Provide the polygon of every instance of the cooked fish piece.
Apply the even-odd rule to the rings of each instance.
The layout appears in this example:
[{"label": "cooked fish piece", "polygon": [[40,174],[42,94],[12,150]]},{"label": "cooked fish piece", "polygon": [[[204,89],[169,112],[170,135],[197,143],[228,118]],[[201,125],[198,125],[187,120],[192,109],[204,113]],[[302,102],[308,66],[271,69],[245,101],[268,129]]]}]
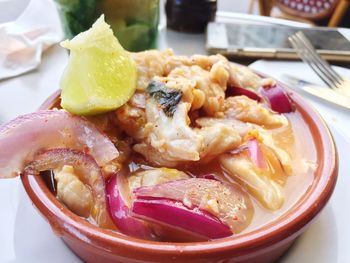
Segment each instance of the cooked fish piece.
[{"label": "cooked fish piece", "polygon": [[190,128],[189,123],[188,112],[190,108],[190,104],[182,101],[182,91],[178,89],[166,87],[163,82],[154,79],[149,85],[147,89],[149,96],[146,102],[146,113],[147,123],[145,127],[146,138],[142,142],[135,145],[134,150],[142,154],[146,159],[154,164],[160,165],[175,166],[178,162],[191,161],[197,161],[200,159],[204,162],[208,161],[220,154],[238,147],[241,141],[241,137],[237,131],[231,126],[223,123],[217,123],[201,128]]},{"label": "cooked fish piece", "polygon": [[[223,56],[218,54],[209,56],[201,55],[194,55],[190,57],[184,56],[175,56],[172,49],[166,49],[161,51],[155,50],[151,50],[135,53],[130,53],[137,65],[138,75],[138,79],[137,90],[144,91],[148,85],[149,81],[156,76],[168,76],[173,70],[183,66],[188,67],[197,66],[208,72],[213,71],[212,75],[216,75],[217,68],[222,68],[221,73],[229,76],[227,80],[229,85],[255,89],[259,88],[261,86],[271,82],[271,79],[265,79],[260,77],[248,68],[237,64],[232,63]],[[224,82],[226,77],[224,78],[212,76],[220,82]]]},{"label": "cooked fish piece", "polygon": [[128,102],[114,112],[115,116],[115,121],[117,125],[131,137],[137,140],[142,140],[145,136],[144,131],[144,127],[146,123],[146,114],[145,110],[146,106],[146,94],[143,92],[136,92]]},{"label": "cooked fish piece", "polygon": [[223,153],[227,152],[236,148],[240,145],[241,141],[241,137],[237,131],[233,128],[228,125],[217,123],[212,126],[204,127],[200,129],[195,129],[194,131],[196,135],[199,135],[202,140],[201,146],[196,149],[196,152],[199,153],[199,160],[192,160],[181,158],[173,159],[175,158],[170,159],[167,155],[161,152],[157,149],[146,143],[141,143],[134,146],[134,150],[142,154],[150,161],[154,164],[159,165],[163,165],[167,164],[168,167],[173,167],[179,164],[179,162],[192,161],[197,161],[202,163],[206,163]]},{"label": "cooked fish piece", "polygon": [[188,103],[180,103],[177,108],[173,116],[174,117],[169,117],[160,109],[156,103],[151,102],[147,104],[148,122],[146,126],[148,136],[147,137],[145,142],[135,145],[134,150],[144,155],[149,161],[158,165],[162,165],[171,167],[176,165],[180,161],[195,161],[199,160],[199,150],[203,141],[203,138],[194,132],[188,125],[186,120],[188,111],[190,106]]},{"label": "cooked fish piece", "polygon": [[130,53],[137,65],[138,80],[137,85],[137,90],[144,91],[147,87],[151,79],[152,79],[156,76],[162,76],[166,73],[164,72],[167,62],[167,58],[173,56],[173,51],[170,49],[166,49],[162,51],[154,50],[149,50],[141,52],[135,53]]},{"label": "cooked fish piece", "polygon": [[207,71],[211,71],[210,70],[214,64],[219,63],[223,63],[225,64],[228,71],[229,71],[230,63],[224,56],[218,54],[216,55],[207,56],[203,55],[194,55],[190,57],[184,56],[177,56],[173,55],[166,58],[165,74],[169,74],[172,70],[181,66],[188,66],[186,67],[194,66],[198,66]]},{"label": "cooked fish piece", "polygon": [[[287,174],[292,174],[293,167],[292,166],[291,154],[290,153],[291,149],[285,148],[287,147],[282,147],[276,144],[276,140],[274,139],[274,135],[270,133],[266,130],[260,127],[259,129],[258,127],[259,136],[262,140],[264,144],[272,149],[278,157],[283,167],[283,168]],[[294,137],[288,138],[289,137],[282,133],[280,133],[280,134],[286,140],[291,140],[294,144]],[[287,129],[291,129],[291,127],[289,126],[285,128]],[[286,134],[293,134],[287,132]]]},{"label": "cooked fish piece", "polygon": [[154,169],[145,170],[133,173],[128,179],[129,188],[132,190],[136,189],[139,187],[148,186],[152,186],[176,180],[190,179],[190,176],[180,170],[167,168],[152,168]]},{"label": "cooked fish piece", "polygon": [[[234,86],[256,89],[264,85],[271,83],[272,79],[266,78],[262,78],[256,74],[248,68],[231,62],[227,60],[227,58],[219,54],[215,55],[208,56],[202,55],[193,55],[190,60],[186,57],[181,59],[182,65],[191,66],[196,65],[207,71],[211,71],[217,66],[223,67],[228,74],[228,84]],[[175,58],[170,58],[168,63],[173,64],[170,62],[176,58],[176,56],[173,56]],[[176,66],[180,66],[180,63],[177,63]]]},{"label": "cooked fish piece", "polygon": [[220,123],[216,123],[214,124],[200,129],[196,129],[196,132],[204,138],[204,142],[200,151],[200,162],[207,162],[221,154],[227,152],[236,148],[240,145],[241,141],[241,137],[237,131],[232,127],[226,124]]},{"label": "cooked fish piece", "polygon": [[[165,105],[165,112],[153,96],[147,99],[146,110],[147,123],[145,127],[146,131],[147,137],[143,142],[134,146],[134,150],[142,154],[151,162],[160,165],[173,167],[178,161],[197,161],[200,157],[199,150],[203,142],[203,137],[199,135],[189,127],[189,122],[187,114],[190,108],[190,103],[181,102],[176,105],[176,109],[174,109],[173,105]],[[155,158],[154,160],[155,155],[161,155]]]},{"label": "cooked fish piece", "polygon": [[255,89],[255,90],[262,86],[262,84],[266,82],[265,81],[264,79],[260,77],[251,70],[249,68],[236,64],[232,63],[230,66],[230,80],[229,84],[232,86]]},{"label": "cooked fish piece", "polygon": [[[213,73],[210,71],[205,70],[200,67],[195,65],[190,67],[181,66],[171,71],[168,77],[177,78],[192,79],[195,83],[195,89],[201,90],[201,91],[205,96],[203,107],[204,111],[210,116],[214,116],[217,112],[221,112],[223,108],[224,104],[226,86],[228,78],[228,74],[223,68],[213,67],[213,71],[220,73]],[[215,78],[212,76],[216,74],[222,74],[221,80],[219,77]]]},{"label": "cooked fish piece", "polygon": [[249,123],[245,123],[239,120],[232,118],[229,119],[225,118],[219,118],[205,117],[201,117],[196,119],[196,124],[202,127],[208,127],[213,126],[217,124],[223,124],[231,127],[243,137],[244,136],[252,129],[255,128],[255,125]]},{"label": "cooked fish piece", "polygon": [[287,118],[283,115],[275,113],[270,110],[266,108],[260,103],[245,96],[233,96],[235,97],[230,97],[225,100],[225,106],[224,113],[227,118],[234,118],[240,120],[244,122],[248,122],[260,125],[266,128],[274,128],[283,126],[288,124]]},{"label": "cooked fish piece", "polygon": [[61,170],[55,172],[55,179],[57,182],[57,195],[60,200],[71,210],[79,216],[88,217],[90,216],[90,212],[93,205],[93,198],[92,194],[90,190],[74,173],[74,168],[68,165],[64,165]]},{"label": "cooked fish piece", "polygon": [[191,104],[191,110],[195,110],[200,108],[204,105],[205,101],[205,94],[202,90],[196,89],[196,81],[194,80],[190,80],[184,77],[180,76],[174,76],[170,75],[166,77],[155,77],[153,80],[162,82],[165,85],[169,88],[173,89],[177,89],[181,90],[182,94],[182,101],[187,102]]},{"label": "cooked fish piece", "polygon": [[228,174],[233,177],[238,179],[242,184],[246,185],[249,191],[255,198],[259,200],[263,206],[273,211],[279,209],[283,205],[284,201],[284,195],[282,190],[282,186],[267,176],[263,173],[259,172],[253,164],[253,163],[244,158],[237,158],[234,156],[229,154],[225,154],[220,157],[220,161],[222,165]]}]

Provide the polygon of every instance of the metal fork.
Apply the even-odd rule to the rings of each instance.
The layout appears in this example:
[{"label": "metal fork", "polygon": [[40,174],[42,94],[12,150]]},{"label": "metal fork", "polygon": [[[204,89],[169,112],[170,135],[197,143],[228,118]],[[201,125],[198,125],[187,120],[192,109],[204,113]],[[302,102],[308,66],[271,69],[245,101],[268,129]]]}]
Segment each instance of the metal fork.
[{"label": "metal fork", "polygon": [[329,63],[322,58],[320,56],[315,49],[308,39],[302,31],[298,31],[298,32],[288,38],[288,39],[292,45],[296,50],[303,61],[309,65],[312,69],[323,81],[328,87],[337,90],[342,91],[345,93],[350,94],[350,90],[349,81],[345,79],[341,76],[331,67]]}]

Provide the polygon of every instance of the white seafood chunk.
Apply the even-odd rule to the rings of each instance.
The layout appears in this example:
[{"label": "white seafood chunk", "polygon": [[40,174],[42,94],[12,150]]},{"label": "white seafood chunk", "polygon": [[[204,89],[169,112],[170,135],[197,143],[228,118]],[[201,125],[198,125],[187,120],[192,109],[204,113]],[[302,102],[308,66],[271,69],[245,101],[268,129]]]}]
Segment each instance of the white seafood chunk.
[{"label": "white seafood chunk", "polygon": [[245,136],[249,131],[250,130],[254,128],[254,126],[253,125],[249,123],[245,123],[239,120],[234,119],[232,118],[230,119],[222,118],[202,117],[196,119],[196,124],[197,124],[202,127],[208,127],[213,126],[217,124],[223,124],[227,126],[231,127],[242,136]]},{"label": "white seafood chunk", "polygon": [[196,66],[187,67],[183,66],[177,68],[170,72],[168,77],[179,78],[185,78],[183,79],[194,81],[195,85],[195,88],[199,90],[205,95],[205,99],[203,105],[203,109],[208,115],[213,116],[218,112],[222,111],[224,101],[225,97],[225,92],[228,78],[228,74],[224,74],[227,73],[223,67],[219,65],[212,68],[212,71],[205,70],[200,67],[195,65]]},{"label": "white seafood chunk", "polygon": [[259,172],[253,164],[249,161],[243,158],[234,158],[236,157],[228,154],[220,157],[220,161],[223,167],[227,172],[230,176],[238,178],[242,182],[247,186],[249,191],[254,197],[260,201],[263,206],[269,209],[274,211],[278,209],[283,205],[284,201],[284,195],[282,191],[282,186],[264,174]]},{"label": "white seafood chunk", "polygon": [[237,86],[239,87],[255,89],[255,90],[265,83],[269,83],[270,82],[265,79],[263,79],[256,74],[250,69],[247,67],[232,63],[231,65],[230,63],[230,77],[229,84],[233,86]]},{"label": "white seafood chunk", "polygon": [[166,49],[162,51],[154,50],[149,50],[142,52],[134,53],[130,53],[137,65],[138,80],[137,83],[137,90],[144,91],[148,85],[149,81],[155,76],[160,76],[164,75],[164,72],[167,61],[167,58],[173,56],[173,51],[170,49]]},{"label": "white seafood chunk", "polygon": [[91,209],[93,205],[93,197],[91,192],[89,188],[82,182],[79,179],[74,173],[74,168],[68,165],[64,165],[60,171],[55,171],[55,179],[57,182],[57,195],[60,200],[72,211],[78,215],[85,217],[89,217]]},{"label": "white seafood chunk", "polygon": [[153,168],[155,169],[151,169],[138,172],[134,173],[133,175],[128,178],[129,186],[131,190],[144,186],[152,186],[176,180],[188,179],[191,177],[190,176],[183,172],[176,169],[166,168]]},{"label": "white seafood chunk", "polygon": [[241,137],[237,131],[232,127],[228,125],[221,123],[217,123],[210,126],[204,127],[195,131],[199,134],[204,138],[204,142],[200,151],[200,156],[201,162],[206,162],[214,158],[220,154],[232,150],[236,148],[240,145],[241,141]]},{"label": "white seafood chunk", "polygon": [[249,98],[245,96],[237,96],[233,97],[230,97],[225,100],[225,116],[228,118],[235,118],[244,122],[248,122],[256,124],[263,126],[267,128],[274,128],[283,126],[288,124],[287,118],[283,115],[275,113],[266,108],[261,104],[256,101]]},{"label": "white seafood chunk", "polygon": [[[292,161],[291,156],[289,151],[286,147],[282,148],[277,145],[275,140],[273,137],[273,135],[266,130],[262,128],[258,128],[259,137],[260,137],[265,145],[271,148],[278,157],[279,160],[284,169],[288,174],[292,174],[293,167],[292,166]],[[294,144],[294,137],[292,137],[292,140]],[[283,138],[286,139],[285,135]],[[291,127],[286,127],[289,128]]]},{"label": "white seafood chunk", "polygon": [[145,128],[147,136],[146,140],[143,142],[134,146],[134,150],[142,154],[150,161],[159,165],[170,166],[174,166],[179,161],[197,161],[200,157],[199,151],[203,142],[203,137],[194,132],[188,125],[188,118],[187,114],[190,108],[191,104],[182,102],[178,104],[172,117],[167,116],[162,109],[154,99],[152,98],[147,100],[146,109],[147,123]]},{"label": "white seafood chunk", "polygon": [[241,136],[232,126],[222,123],[212,123],[212,125],[194,129],[189,126],[189,122],[187,114],[190,107],[190,103],[180,102],[177,106],[172,116],[168,116],[158,104],[155,99],[151,98],[147,100],[146,110],[147,122],[145,129],[147,137],[144,141],[134,146],[134,150],[142,154],[146,159],[154,164],[172,167],[176,165],[180,162],[191,161],[197,161],[206,162],[214,158],[220,154],[229,151],[238,147],[241,142]]},{"label": "white seafood chunk", "polygon": [[140,140],[145,137],[144,132],[144,127],[146,123],[145,103],[145,99],[146,95],[142,91],[134,94],[132,98],[125,104],[121,107],[115,111],[115,121],[121,129],[125,131],[127,134],[135,139]]}]

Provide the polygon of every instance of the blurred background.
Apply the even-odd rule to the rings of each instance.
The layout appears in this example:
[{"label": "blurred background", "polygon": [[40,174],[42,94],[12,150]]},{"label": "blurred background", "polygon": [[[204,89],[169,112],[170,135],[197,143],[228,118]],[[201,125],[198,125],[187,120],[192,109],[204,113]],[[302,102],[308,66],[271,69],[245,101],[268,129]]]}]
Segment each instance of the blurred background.
[{"label": "blurred background", "polygon": [[[0,0],[0,23],[11,21],[17,17],[18,17],[21,12],[23,12],[23,11],[28,4],[30,0]],[[233,11],[242,13],[246,13],[249,11],[249,7],[250,3],[249,0],[243,0],[245,1],[237,0],[218,0],[218,10]],[[257,14],[258,10],[257,5],[254,10]]]}]

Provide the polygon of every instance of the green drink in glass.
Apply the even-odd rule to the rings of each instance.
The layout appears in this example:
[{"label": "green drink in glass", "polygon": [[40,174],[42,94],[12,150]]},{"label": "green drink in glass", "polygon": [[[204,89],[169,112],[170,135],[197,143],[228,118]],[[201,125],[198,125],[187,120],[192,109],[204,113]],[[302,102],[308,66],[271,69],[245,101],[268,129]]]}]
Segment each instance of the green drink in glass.
[{"label": "green drink in glass", "polygon": [[110,24],[116,36],[123,47],[130,51],[140,51],[156,47],[157,34],[159,19],[159,0],[55,0],[58,5],[60,15],[66,37],[71,38],[79,33],[88,29],[101,14],[105,14],[105,21]]}]

